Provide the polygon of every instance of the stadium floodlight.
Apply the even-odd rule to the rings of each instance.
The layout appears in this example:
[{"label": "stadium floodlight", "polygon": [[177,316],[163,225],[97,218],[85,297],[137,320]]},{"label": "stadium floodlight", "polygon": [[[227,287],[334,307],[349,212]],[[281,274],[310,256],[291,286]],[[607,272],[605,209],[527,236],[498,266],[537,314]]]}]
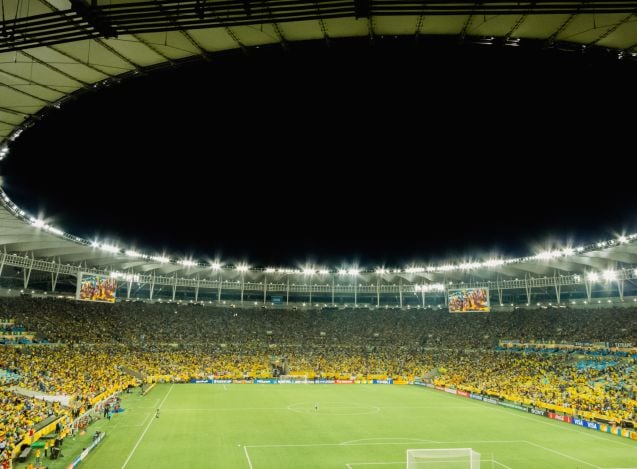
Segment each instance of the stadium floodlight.
[{"label": "stadium floodlight", "polygon": [[120,249],[116,246],[112,245],[107,245],[103,244],[99,247],[103,250],[111,253],[115,253],[119,252]]},{"label": "stadium floodlight", "polygon": [[218,262],[213,262],[211,265],[211,269],[216,271],[221,269],[221,264]]},{"label": "stadium floodlight", "polygon": [[377,268],[375,271],[376,274],[378,274],[382,275],[386,273],[387,273],[387,269],[383,268]]},{"label": "stadium floodlight", "polygon": [[620,244],[624,244],[628,242],[628,237],[624,235],[620,236],[619,236],[617,240]]},{"label": "stadium floodlight", "polygon": [[596,282],[599,280],[599,276],[598,274],[594,272],[589,272],[586,277],[589,282]]},{"label": "stadium floodlight", "polygon": [[317,272],[321,275],[327,275],[329,274],[329,270],[325,269],[321,269]]},{"label": "stadium floodlight", "polygon": [[142,255],[142,254],[136,251],[132,250],[126,250],[125,253],[127,256],[132,257],[141,257]]},{"label": "stadium floodlight", "polygon": [[347,270],[347,274],[354,276],[358,275],[360,273],[360,269],[356,268],[351,268]]},{"label": "stadium floodlight", "polygon": [[574,249],[569,247],[562,250],[562,255],[565,256],[569,256],[573,255],[575,251]]},{"label": "stadium floodlight", "polygon": [[272,267],[268,267],[265,269],[265,273],[275,273],[276,269]]},{"label": "stadium floodlight", "polygon": [[151,255],[150,260],[163,264],[163,263],[167,263],[171,260],[170,259],[164,256],[152,256]]},{"label": "stadium floodlight", "polygon": [[504,261],[499,259],[490,259],[482,263],[484,266],[489,267],[496,267],[504,264]]},{"label": "stadium floodlight", "polygon": [[41,228],[45,227],[45,223],[44,220],[38,219],[31,219],[31,224],[32,226],[37,228]]},{"label": "stadium floodlight", "polygon": [[617,272],[610,269],[603,271],[602,276],[605,281],[613,281],[617,279]]},{"label": "stadium floodlight", "polygon": [[192,267],[197,265],[197,263],[196,262],[189,259],[183,259],[178,261],[178,264],[182,265],[186,267]]},{"label": "stadium floodlight", "polygon": [[575,248],[576,253],[577,252],[581,252],[584,251],[585,248],[583,246],[579,246]]},{"label": "stadium floodlight", "polygon": [[316,271],[312,268],[306,267],[307,268],[303,268],[302,273],[303,271],[303,275],[309,276],[314,274],[315,272]]},{"label": "stadium floodlight", "polygon": [[63,231],[54,227],[46,225],[45,228],[46,230],[57,235],[63,235],[64,233]]},{"label": "stadium floodlight", "polygon": [[552,251],[548,250],[550,251],[545,251],[541,252],[535,256],[533,258],[545,260],[556,258],[559,257],[564,254],[562,250],[562,252],[558,251]]},{"label": "stadium floodlight", "polygon": [[249,270],[249,266],[245,264],[241,264],[236,266],[236,270],[239,272],[245,273],[246,272]]},{"label": "stadium floodlight", "polygon": [[338,272],[339,275],[347,275],[348,271],[345,269],[339,269]]}]

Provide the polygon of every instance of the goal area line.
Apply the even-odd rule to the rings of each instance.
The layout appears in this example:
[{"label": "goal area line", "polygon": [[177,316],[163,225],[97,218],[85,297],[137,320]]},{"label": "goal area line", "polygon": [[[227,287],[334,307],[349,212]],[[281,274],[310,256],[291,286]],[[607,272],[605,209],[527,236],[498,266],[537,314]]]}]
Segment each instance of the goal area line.
[{"label": "goal area line", "polygon": [[[360,466],[380,466],[384,465],[389,466],[393,465],[403,467],[405,466],[405,461],[391,461],[387,462],[368,462],[346,463],[345,465],[346,469],[354,469]],[[480,464],[487,463],[494,467],[508,469],[512,469],[512,468],[494,459],[482,459]],[[453,463],[457,461],[431,461],[437,464],[442,463]]]}]

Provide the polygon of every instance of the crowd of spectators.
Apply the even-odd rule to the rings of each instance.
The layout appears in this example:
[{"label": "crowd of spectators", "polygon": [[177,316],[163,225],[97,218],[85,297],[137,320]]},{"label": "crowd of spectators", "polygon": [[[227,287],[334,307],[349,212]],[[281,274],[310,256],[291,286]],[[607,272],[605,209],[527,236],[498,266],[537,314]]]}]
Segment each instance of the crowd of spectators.
[{"label": "crowd of spectators", "polygon": [[[129,386],[136,379],[186,381],[214,376],[241,379],[272,376],[272,362],[284,360],[288,373],[313,377],[354,379],[389,378],[408,381],[418,377],[428,378],[438,385],[486,394],[531,405],[549,405],[592,413],[615,421],[635,419],[637,382],[636,354],[618,354],[608,366],[601,366],[604,357],[581,350],[500,350],[498,342],[507,339],[525,343],[546,341],[637,344],[637,308],[578,309],[561,308],[461,314],[451,314],[444,310],[329,309],[227,308],[193,305],[134,303],[99,304],[56,299],[0,298],[0,314],[33,335],[34,345],[0,347],[0,368],[18,377],[0,388],[0,432],[4,432],[4,448],[18,440],[36,423],[52,414],[75,413],[89,406],[98,395]],[[18,396],[8,389],[10,385],[50,395],[69,396],[69,409]]]}]

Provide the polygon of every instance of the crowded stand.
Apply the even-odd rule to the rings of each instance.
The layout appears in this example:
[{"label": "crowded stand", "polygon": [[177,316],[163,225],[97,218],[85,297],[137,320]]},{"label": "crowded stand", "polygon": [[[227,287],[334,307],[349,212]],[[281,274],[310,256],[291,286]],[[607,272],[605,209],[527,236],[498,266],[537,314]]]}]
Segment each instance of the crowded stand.
[{"label": "crowded stand", "polygon": [[[275,361],[284,362],[286,374],[327,379],[392,379],[403,382],[428,379],[434,385],[491,396],[530,406],[634,427],[637,408],[637,310],[633,308],[575,309],[515,309],[485,313],[451,314],[445,310],[387,309],[330,309],[236,308],[204,307],[195,304],[137,303],[119,302],[113,305],[40,298],[0,298],[0,314],[5,332],[18,332],[30,338],[25,345],[4,345],[0,350],[0,368],[5,375],[0,392],[0,451],[13,454],[18,445],[40,423],[54,416],[72,419],[106,397],[142,382],[186,382],[213,377],[245,381],[276,376]],[[44,401],[37,396],[62,397],[56,401]],[[37,393],[29,398],[23,391]]]}]

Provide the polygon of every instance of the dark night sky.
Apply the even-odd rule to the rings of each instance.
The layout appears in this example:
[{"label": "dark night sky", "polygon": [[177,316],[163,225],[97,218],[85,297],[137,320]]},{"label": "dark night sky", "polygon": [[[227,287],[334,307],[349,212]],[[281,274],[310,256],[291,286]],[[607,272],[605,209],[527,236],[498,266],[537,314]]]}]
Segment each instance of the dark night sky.
[{"label": "dark night sky", "polygon": [[249,58],[235,53],[217,57],[210,63],[193,64],[133,79],[69,103],[20,136],[0,170],[6,192],[31,213],[45,212],[60,228],[88,238],[112,236],[140,249],[230,261],[246,259],[253,265],[292,265],[309,260],[332,265],[357,261],[366,266],[399,265],[412,260],[440,260],[452,255],[524,254],[549,239],[590,242],[637,229],[633,131],[637,66],[589,54],[469,45],[413,46],[409,41],[390,39],[369,47],[366,42],[340,41],[328,49],[321,44],[296,44],[285,54],[278,47],[253,50]]}]

